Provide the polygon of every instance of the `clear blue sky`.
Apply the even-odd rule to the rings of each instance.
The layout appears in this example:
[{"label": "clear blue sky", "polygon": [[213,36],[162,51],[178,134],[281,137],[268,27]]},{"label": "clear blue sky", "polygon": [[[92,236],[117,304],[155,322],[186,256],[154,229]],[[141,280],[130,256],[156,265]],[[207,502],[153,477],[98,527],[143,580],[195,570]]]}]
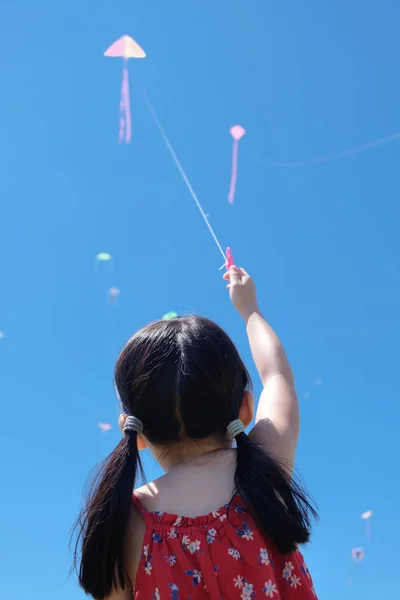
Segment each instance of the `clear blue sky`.
[{"label": "clear blue sky", "polygon": [[[0,135],[0,263],[1,267],[0,328],[6,336],[0,343],[1,436],[0,595],[3,600],[77,600],[84,597],[69,572],[68,540],[88,471],[118,443],[117,429],[102,435],[97,421],[116,422],[117,406],[112,387],[112,366],[118,349],[135,329],[170,310],[208,315],[228,330],[251,367],[244,328],[229,304],[219,270],[221,259],[134,83],[142,82],[224,246],[231,245],[237,261],[255,276],[264,312],[283,338],[295,370],[304,419],[297,466],[320,507],[321,519],[306,554],[321,600],[398,598],[397,560],[400,525],[395,513],[400,493],[398,437],[400,416],[398,383],[399,289],[399,142],[322,165],[289,169],[269,168],[268,161],[301,160],[334,153],[400,130],[400,89],[398,75],[400,5],[394,0],[369,1],[228,0],[131,2],[2,0],[0,8],[1,55]],[[106,47],[125,32],[133,36],[149,54],[147,60],[130,63],[133,129],[131,146],[117,145],[121,62],[102,57]],[[248,130],[241,143],[236,205],[227,205],[231,152],[230,127],[238,122]],[[345,586],[352,569],[350,549],[366,543],[360,512],[375,510],[365,563],[355,570],[353,585]],[[95,254],[103,251],[113,254],[112,270],[95,270]],[[112,284],[123,291],[114,309],[107,304],[107,289]],[[157,472],[149,465],[148,478]]]}]

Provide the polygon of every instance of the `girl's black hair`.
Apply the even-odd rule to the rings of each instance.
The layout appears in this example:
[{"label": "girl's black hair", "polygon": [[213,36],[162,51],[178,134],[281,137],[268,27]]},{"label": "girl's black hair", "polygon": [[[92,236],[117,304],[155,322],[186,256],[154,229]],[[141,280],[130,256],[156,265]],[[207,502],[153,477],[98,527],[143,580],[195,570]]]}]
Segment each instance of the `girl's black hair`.
[{"label": "girl's black hair", "polygon": [[[251,386],[250,377],[233,343],[225,332],[214,323],[202,317],[190,316],[155,322],[137,332],[123,349],[116,363],[115,374],[116,387],[124,410],[142,421],[144,435],[153,445],[166,446],[187,440],[198,440],[212,436],[225,437],[227,424],[238,417],[244,391]],[[79,560],[79,582],[85,592],[100,600],[110,595],[113,587],[125,588],[126,582],[126,570],[124,564],[125,537],[132,509],[132,495],[137,472],[141,467],[137,446],[137,434],[129,431],[105,461],[92,487],[87,504],[78,521],[78,538],[75,553],[76,564]],[[304,492],[278,463],[244,433],[237,435],[237,466],[235,476],[236,490],[244,500],[262,532],[282,554],[290,553],[300,544],[307,542],[310,535],[310,516],[316,514]]]}]

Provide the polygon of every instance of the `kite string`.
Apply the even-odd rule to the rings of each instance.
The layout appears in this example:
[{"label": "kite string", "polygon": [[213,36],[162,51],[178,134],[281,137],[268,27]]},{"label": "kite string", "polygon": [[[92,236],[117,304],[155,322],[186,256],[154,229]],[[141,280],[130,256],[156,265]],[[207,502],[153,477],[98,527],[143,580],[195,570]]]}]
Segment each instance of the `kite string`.
[{"label": "kite string", "polygon": [[212,236],[215,243],[224,259],[224,264],[226,261],[226,256],[218,239],[193,189],[187,176],[161,124],[153,107],[149,101],[143,90],[142,93],[145,102],[154,121],[181,175],[191,195],[199,210],[202,217]]},{"label": "kite string", "polygon": [[342,151],[329,155],[322,156],[312,159],[300,161],[286,162],[278,162],[262,159],[262,162],[271,167],[275,167],[286,168],[295,167],[312,166],[324,163],[328,163],[336,160],[342,158],[363,152],[400,140],[400,131],[393,134],[365,143],[355,147],[348,148]]}]

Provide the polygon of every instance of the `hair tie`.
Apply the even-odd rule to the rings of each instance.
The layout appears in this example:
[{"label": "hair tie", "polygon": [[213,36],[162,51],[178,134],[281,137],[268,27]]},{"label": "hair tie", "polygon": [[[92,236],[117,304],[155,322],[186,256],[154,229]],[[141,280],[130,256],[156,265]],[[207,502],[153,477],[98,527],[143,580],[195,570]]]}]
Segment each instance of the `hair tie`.
[{"label": "hair tie", "polygon": [[227,432],[229,437],[233,439],[234,439],[241,433],[245,432],[245,429],[243,424],[241,420],[240,419],[236,419],[229,423],[227,427]]},{"label": "hair tie", "polygon": [[141,434],[143,431],[143,424],[141,420],[136,417],[132,416],[128,416],[126,420],[124,425],[123,432],[126,433],[132,431],[138,433],[136,434]]}]

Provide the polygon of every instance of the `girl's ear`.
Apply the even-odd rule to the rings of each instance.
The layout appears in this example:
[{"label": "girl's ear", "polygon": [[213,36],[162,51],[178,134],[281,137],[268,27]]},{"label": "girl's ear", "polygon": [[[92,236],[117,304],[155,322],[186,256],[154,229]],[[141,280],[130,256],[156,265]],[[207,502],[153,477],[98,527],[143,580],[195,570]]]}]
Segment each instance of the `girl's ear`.
[{"label": "girl's ear", "polygon": [[240,410],[238,418],[241,420],[245,428],[249,426],[253,419],[254,415],[254,397],[252,393],[247,389],[244,393]]},{"label": "girl's ear", "polygon": [[[146,449],[148,447],[148,443],[145,437],[141,434],[137,435],[137,447],[139,451],[142,450]],[[120,428],[122,433],[125,425],[126,420],[128,416],[127,414],[123,413],[119,415],[118,422]]]},{"label": "girl's ear", "polygon": [[124,426],[128,415],[124,413],[123,413],[119,415],[118,420],[118,424],[120,428],[122,433],[123,433]]},{"label": "girl's ear", "polygon": [[148,447],[148,443],[146,437],[141,434],[140,433],[137,437],[137,446],[139,451],[144,450]]}]

